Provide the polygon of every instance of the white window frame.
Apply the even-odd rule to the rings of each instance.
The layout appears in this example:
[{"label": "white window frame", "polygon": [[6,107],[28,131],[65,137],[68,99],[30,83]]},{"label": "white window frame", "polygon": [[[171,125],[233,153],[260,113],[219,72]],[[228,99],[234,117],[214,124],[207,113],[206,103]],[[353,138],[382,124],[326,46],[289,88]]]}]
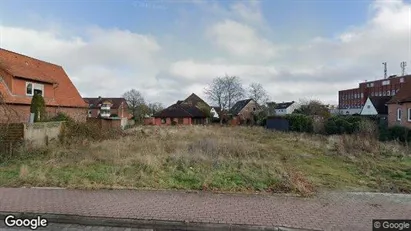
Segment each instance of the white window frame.
[{"label": "white window frame", "polygon": [[411,108],[408,108],[407,112],[408,110],[408,121],[411,122]]},{"label": "white window frame", "polygon": [[404,78],[400,78],[400,83],[404,83]]},{"label": "white window frame", "polygon": [[[26,85],[25,92],[27,96],[34,96],[35,89],[36,90],[41,90],[43,98],[44,96],[44,86],[45,85],[36,83],[30,82],[26,82]],[[27,88],[30,83],[32,86],[31,92],[29,95],[27,92]]]},{"label": "white window frame", "polygon": [[390,84],[390,80],[385,80],[387,81],[383,81],[382,84],[383,86],[388,85]]},{"label": "white window frame", "polygon": [[402,115],[402,111],[401,108],[398,108],[397,111],[397,121],[401,121],[402,117],[401,119]]}]

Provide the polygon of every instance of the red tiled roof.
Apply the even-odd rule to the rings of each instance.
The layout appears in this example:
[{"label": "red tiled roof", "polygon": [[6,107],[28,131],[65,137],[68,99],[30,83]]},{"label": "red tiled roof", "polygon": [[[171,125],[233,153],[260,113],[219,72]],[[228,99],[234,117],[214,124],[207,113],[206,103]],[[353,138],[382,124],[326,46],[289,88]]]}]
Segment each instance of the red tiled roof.
[{"label": "red tiled roof", "polygon": [[[104,101],[108,101],[112,103],[113,104],[111,108],[116,109],[118,109],[123,102],[125,106],[126,104],[127,106],[127,100],[126,102],[125,98],[83,98],[85,102],[89,104],[89,109],[90,108],[99,108],[99,106],[98,105],[103,103]],[[91,103],[92,105],[91,107],[90,105]]]},{"label": "red tiled roof", "polygon": [[[53,83],[55,88],[55,98],[45,98],[46,105],[51,106],[74,107],[87,107],[87,105],[82,98],[62,67],[54,64],[43,61],[20,54],[0,48],[0,69],[1,69],[7,72],[15,78],[21,78],[33,80],[46,83]],[[6,103],[27,104],[31,104],[31,97],[13,95],[7,87],[4,82],[0,81],[0,90]]]},{"label": "red tiled roof", "polygon": [[393,98],[386,104],[393,104],[400,103],[411,102],[411,82],[406,82],[405,85],[400,88],[399,92],[397,92],[395,96],[391,97]]}]

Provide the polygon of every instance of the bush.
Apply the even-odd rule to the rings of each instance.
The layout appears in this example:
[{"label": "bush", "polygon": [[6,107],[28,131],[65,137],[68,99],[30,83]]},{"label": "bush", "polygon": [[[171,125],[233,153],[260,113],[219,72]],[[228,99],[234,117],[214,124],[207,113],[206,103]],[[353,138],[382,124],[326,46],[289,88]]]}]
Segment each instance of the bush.
[{"label": "bush", "polygon": [[289,123],[289,129],[290,131],[299,132],[303,132],[312,133],[313,131],[313,120],[310,116],[299,114],[290,114],[286,116],[286,118]]},{"label": "bush", "polygon": [[34,122],[39,122],[46,118],[45,102],[43,97],[39,94],[34,94],[34,97],[33,95],[31,103],[30,108],[30,112],[33,113],[34,113]]},{"label": "bush", "polygon": [[361,117],[353,116],[335,116],[330,118],[325,122],[324,126],[326,134],[330,135],[339,134],[352,134],[357,132],[360,131],[360,127],[363,120]]},{"label": "bush", "polygon": [[411,142],[411,130],[405,127],[397,126],[393,126],[395,127],[388,128],[386,133],[385,134],[387,135],[386,139],[389,140],[395,140],[405,143]]},{"label": "bush", "polygon": [[72,121],[72,118],[67,115],[68,114],[62,113],[58,113],[57,115],[49,119],[48,121]]},{"label": "bush", "polygon": [[74,120],[69,120],[64,124],[60,133],[60,141],[64,144],[80,143],[86,141],[98,141],[118,138],[124,135],[124,132],[120,128],[116,129],[101,129],[98,124],[89,122],[85,123],[81,123],[73,121]]}]

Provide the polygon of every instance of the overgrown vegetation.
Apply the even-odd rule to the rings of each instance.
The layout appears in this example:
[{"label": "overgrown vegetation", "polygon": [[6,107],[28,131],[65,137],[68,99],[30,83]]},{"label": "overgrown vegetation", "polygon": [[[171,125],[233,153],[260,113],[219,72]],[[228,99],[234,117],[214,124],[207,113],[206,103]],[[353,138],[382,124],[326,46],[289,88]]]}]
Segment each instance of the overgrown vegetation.
[{"label": "overgrown vegetation", "polygon": [[0,186],[5,187],[34,186],[50,186],[80,188],[129,188],[184,189],[230,191],[290,192],[308,195],[322,189],[341,189],[392,192],[411,192],[411,161],[409,149],[394,142],[382,143],[371,137],[356,135],[325,136],[302,133],[285,133],[268,131],[260,127],[206,127],[202,126],[162,127],[138,127],[127,130],[127,134],[103,133],[88,125],[67,122],[63,133],[62,144],[38,150],[21,149],[22,156],[0,164]]}]

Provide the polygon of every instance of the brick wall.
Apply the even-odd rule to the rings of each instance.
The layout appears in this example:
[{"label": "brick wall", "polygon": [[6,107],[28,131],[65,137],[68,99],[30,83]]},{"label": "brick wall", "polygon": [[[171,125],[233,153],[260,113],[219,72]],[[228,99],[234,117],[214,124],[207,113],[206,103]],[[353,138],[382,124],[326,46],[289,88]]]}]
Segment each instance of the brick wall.
[{"label": "brick wall", "polygon": [[238,116],[240,117],[240,121],[241,120],[253,119],[252,113],[254,112],[254,109],[257,110],[257,105],[255,101],[251,101],[239,112]]},{"label": "brick wall", "polygon": [[[389,112],[388,113],[388,123],[389,127],[395,126],[397,125],[406,127],[410,129],[411,129],[411,121],[408,120],[410,116],[408,113],[408,109],[410,109],[411,107],[411,102],[407,103],[405,103],[401,105],[399,104],[389,104],[388,107]],[[402,116],[401,121],[398,121],[397,118],[397,110],[400,109],[401,109],[402,113]]]},{"label": "brick wall", "polygon": [[[0,105],[0,123],[28,123],[30,116],[30,105]],[[55,107],[46,107],[46,111],[48,114],[48,116],[54,116],[58,113],[61,112],[66,114],[75,120],[79,122],[85,122],[87,115],[87,109],[83,108],[71,108],[59,107],[61,108]]]}]

